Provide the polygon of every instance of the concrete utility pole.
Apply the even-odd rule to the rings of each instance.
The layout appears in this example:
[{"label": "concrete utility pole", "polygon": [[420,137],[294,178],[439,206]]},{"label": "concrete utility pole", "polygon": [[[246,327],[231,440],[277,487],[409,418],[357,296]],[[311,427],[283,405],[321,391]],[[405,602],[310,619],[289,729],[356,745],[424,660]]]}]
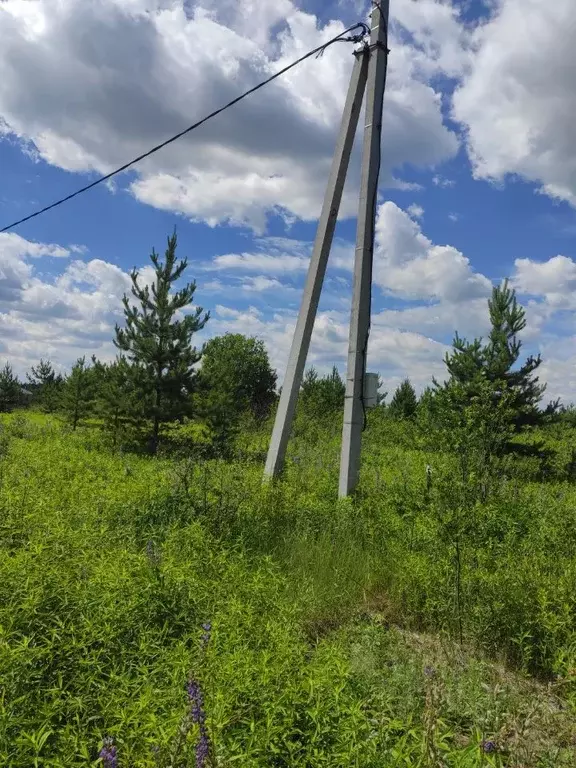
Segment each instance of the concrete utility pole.
[{"label": "concrete utility pole", "polygon": [[365,414],[365,407],[363,391],[368,339],[370,323],[373,255],[382,122],[383,101],[387,71],[389,0],[382,0],[373,7],[371,28],[369,69],[366,90],[366,118],[364,134],[360,196],[356,243],[353,290],[344,412],[344,419],[339,486],[339,497],[347,497],[356,486],[359,474],[362,432]]},{"label": "concrete utility pole", "polygon": [[332,163],[331,171],[317,231],[299,314],[291,348],[265,467],[265,478],[274,478],[282,470],[296,405],[325,273],[336,224],[351,153],[360,113],[368,73],[369,53],[366,49],[357,52],[342,119],[340,131]]},{"label": "concrete utility pole", "polygon": [[366,351],[369,330],[373,250],[379,166],[383,99],[386,77],[389,0],[373,0],[372,24],[369,44],[357,52],[342,119],[341,125],[311,259],[266,462],[264,479],[275,478],[282,469],[327,264],[365,89],[367,93],[360,199],[355,258],[353,296],[347,373],[339,495],[346,496],[355,488],[358,477],[364,411],[368,404],[364,399]]}]

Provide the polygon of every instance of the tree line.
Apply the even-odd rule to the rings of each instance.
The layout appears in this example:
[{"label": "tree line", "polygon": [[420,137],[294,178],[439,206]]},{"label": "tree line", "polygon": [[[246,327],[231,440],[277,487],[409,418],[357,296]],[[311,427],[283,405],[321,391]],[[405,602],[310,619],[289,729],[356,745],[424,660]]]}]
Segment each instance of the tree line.
[{"label": "tree line", "polygon": [[249,414],[256,420],[266,419],[276,398],[276,374],[271,367],[263,341],[238,334],[229,334],[209,340],[201,350],[193,345],[194,335],[208,323],[209,315],[200,307],[192,307],[197,284],[191,282],[177,290],[174,285],[182,278],[187,266],[187,259],[177,260],[177,239],[175,233],[169,239],[163,261],[153,249],[151,258],[155,276],[151,284],[143,284],[136,269],[131,274],[131,294],[123,296],[124,324],[116,327],[114,341],[118,354],[113,362],[102,362],[94,357],[87,361],[85,356],[77,360],[66,378],[56,372],[50,361],[43,360],[27,374],[25,384],[19,381],[8,362],[0,372],[0,409],[5,411],[26,403],[50,413],[61,413],[74,431],[82,421],[92,418],[109,434],[114,445],[128,437],[134,441],[144,443],[151,454],[157,453],[164,427],[173,424],[184,425],[189,419],[202,419],[215,436],[214,442],[224,445],[236,427],[242,414]]},{"label": "tree line", "polygon": [[[187,259],[176,259],[177,239],[175,232],[168,240],[163,260],[152,250],[153,282],[144,285],[136,269],[131,274],[131,293],[123,298],[124,324],[115,328],[114,344],[119,352],[112,363],[80,357],[65,378],[45,359],[31,369],[22,384],[8,362],[0,372],[0,411],[27,404],[50,413],[62,413],[74,431],[81,422],[93,417],[115,445],[129,437],[155,455],[164,434],[182,432],[192,424],[202,423],[210,436],[211,448],[225,454],[244,417],[259,424],[268,418],[277,400],[277,378],[262,340],[231,333],[211,339],[199,350],[192,340],[210,319],[209,313],[194,305],[195,281],[175,289],[187,266]],[[381,394],[378,408],[396,419],[418,420],[446,435],[447,447],[457,450],[459,441],[475,439],[486,458],[529,449],[516,438],[531,427],[541,425],[562,410],[558,402],[541,407],[545,387],[535,375],[543,360],[537,355],[520,362],[522,344],[518,336],[526,325],[525,312],[507,281],[494,288],[488,304],[491,328],[488,338],[468,341],[456,334],[446,359],[446,382],[433,381],[419,399],[409,379],[402,381],[387,406]],[[330,374],[320,377],[314,367],[305,372],[298,407],[302,418],[324,421],[342,410],[346,386],[335,366]]]}]

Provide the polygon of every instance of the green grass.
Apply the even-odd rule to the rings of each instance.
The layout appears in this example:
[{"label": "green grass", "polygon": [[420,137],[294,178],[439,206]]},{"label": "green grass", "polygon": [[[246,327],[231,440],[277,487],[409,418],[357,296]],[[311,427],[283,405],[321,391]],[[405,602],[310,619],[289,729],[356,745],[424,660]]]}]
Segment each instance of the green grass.
[{"label": "green grass", "polygon": [[[328,428],[315,439],[304,431],[292,442],[285,480],[263,488],[258,461],[197,463],[110,453],[95,430],[66,431],[55,419],[16,414],[5,420],[0,436],[0,764],[17,768],[96,765],[103,736],[112,736],[119,750],[119,766],[194,766],[195,728],[187,734],[176,757],[173,753],[187,708],[186,681],[191,673],[202,686],[218,766],[308,766],[380,768],[419,766],[571,766],[575,764],[576,536],[574,485],[563,481],[537,483],[516,477],[501,484],[485,503],[464,507],[451,482],[451,459],[425,450],[407,425],[373,423],[366,434],[362,485],[356,500],[339,504],[335,496],[339,436]],[[244,435],[243,454],[261,453],[266,434]],[[202,624],[210,620],[213,628],[206,654],[201,651]],[[433,466],[433,486],[427,487],[425,465]],[[484,740],[496,742],[496,753],[483,752]]]}]

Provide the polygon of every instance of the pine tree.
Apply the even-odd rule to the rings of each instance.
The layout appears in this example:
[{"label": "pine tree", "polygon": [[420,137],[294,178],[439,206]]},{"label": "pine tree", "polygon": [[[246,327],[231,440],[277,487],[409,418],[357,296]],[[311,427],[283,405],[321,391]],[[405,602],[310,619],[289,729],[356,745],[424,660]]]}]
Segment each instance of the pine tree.
[{"label": "pine tree", "polygon": [[397,388],[391,401],[389,407],[390,414],[396,418],[411,418],[415,415],[418,405],[418,400],[413,386],[407,377]]},{"label": "pine tree", "polygon": [[[435,382],[435,392],[432,402],[436,411],[445,410],[443,419],[470,418],[472,413],[479,430],[488,436],[484,451],[500,454],[513,450],[520,451],[523,447],[511,441],[512,436],[521,432],[524,428],[542,423],[557,408],[554,402],[543,411],[539,407],[545,388],[534,374],[542,362],[540,355],[529,357],[518,366],[522,345],[518,335],[526,326],[525,310],[519,305],[514,291],[505,280],[500,286],[494,287],[488,303],[491,329],[487,342],[478,337],[470,342],[456,334],[453,343],[453,351],[445,356],[445,361],[450,377],[443,386]],[[493,428],[498,423],[498,429]]]},{"label": "pine tree", "polygon": [[11,365],[7,362],[0,371],[0,412],[9,412],[19,404],[21,396],[21,386],[17,377],[14,373]]},{"label": "pine tree", "polygon": [[94,407],[95,414],[101,421],[101,428],[110,435],[115,448],[119,440],[142,421],[143,404],[139,396],[137,383],[139,371],[135,366],[131,366],[123,356],[119,356],[114,362],[106,364],[99,361],[93,356],[93,367],[95,396]]},{"label": "pine tree", "polygon": [[58,407],[64,381],[62,376],[56,373],[50,361],[41,359],[37,367],[31,366],[31,374],[27,374],[27,378],[32,391],[33,401],[36,404],[43,410],[49,413],[56,411]]},{"label": "pine tree", "polygon": [[541,413],[538,408],[546,386],[540,385],[537,377],[533,375],[542,362],[540,355],[528,357],[522,365],[515,368],[520,356],[522,343],[517,335],[526,327],[525,310],[518,304],[515,292],[505,279],[501,286],[494,287],[488,304],[491,330],[486,344],[479,337],[470,343],[456,334],[453,343],[453,352],[446,355],[445,360],[449,375],[448,386],[459,383],[464,389],[464,398],[468,400],[478,393],[485,382],[490,386],[495,406],[506,392],[509,407],[514,411],[514,429],[518,432],[524,425],[538,423]]},{"label": "pine tree", "polygon": [[139,273],[135,270],[131,273],[132,285],[132,296],[138,301],[136,306],[131,305],[129,296],[124,295],[125,328],[116,327],[115,345],[126,354],[129,362],[139,367],[142,374],[140,384],[143,401],[146,405],[145,415],[151,423],[150,452],[154,454],[157,450],[162,423],[181,418],[189,412],[197,374],[193,368],[202,356],[191,343],[192,335],[202,329],[209,318],[200,307],[180,318],[176,316],[191,304],[196,288],[195,282],[190,283],[180,290],[171,293],[172,287],[182,276],[187,266],[187,259],[176,262],[177,238],[175,232],[168,240],[164,264],[154,250],[150,256],[155,272],[155,279],[151,286],[140,286]]},{"label": "pine tree", "polygon": [[301,402],[305,402],[306,400],[311,398],[316,389],[319,378],[317,370],[312,366],[305,371],[300,388],[300,398]]},{"label": "pine tree", "polygon": [[336,366],[333,366],[331,373],[319,378],[316,368],[312,367],[306,371],[301,385],[300,396],[301,406],[306,414],[312,417],[332,416],[343,408],[345,395],[345,385]]},{"label": "pine tree", "polygon": [[230,389],[218,387],[203,387],[198,399],[198,413],[210,430],[211,453],[216,456],[222,458],[230,457],[234,439],[239,431],[239,415],[235,398],[233,393]]},{"label": "pine tree", "polygon": [[61,401],[61,406],[64,413],[73,430],[75,430],[81,421],[89,415],[91,411],[93,403],[94,389],[92,372],[90,368],[86,367],[85,356],[78,359],[65,381]]}]

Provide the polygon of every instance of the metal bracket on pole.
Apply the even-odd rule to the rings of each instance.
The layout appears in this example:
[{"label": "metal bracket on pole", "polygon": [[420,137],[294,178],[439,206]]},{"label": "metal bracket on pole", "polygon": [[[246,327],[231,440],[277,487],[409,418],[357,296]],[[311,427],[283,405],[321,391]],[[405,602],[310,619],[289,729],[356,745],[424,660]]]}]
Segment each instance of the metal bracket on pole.
[{"label": "metal bracket on pole", "polygon": [[265,479],[276,477],[283,467],[289,437],[306,360],[338,214],[367,79],[370,54],[366,48],[357,52],[344,109],[342,120],[322,210],[319,221],[301,306],[293,339],[265,467]]},{"label": "metal bracket on pole", "polygon": [[373,255],[381,138],[383,101],[387,71],[389,0],[382,0],[374,5],[372,15],[369,70],[366,91],[366,108],[359,210],[357,228],[352,305],[348,356],[339,488],[339,498],[347,497],[357,484],[359,475],[361,443],[365,412],[363,393],[368,339],[370,323]]}]

